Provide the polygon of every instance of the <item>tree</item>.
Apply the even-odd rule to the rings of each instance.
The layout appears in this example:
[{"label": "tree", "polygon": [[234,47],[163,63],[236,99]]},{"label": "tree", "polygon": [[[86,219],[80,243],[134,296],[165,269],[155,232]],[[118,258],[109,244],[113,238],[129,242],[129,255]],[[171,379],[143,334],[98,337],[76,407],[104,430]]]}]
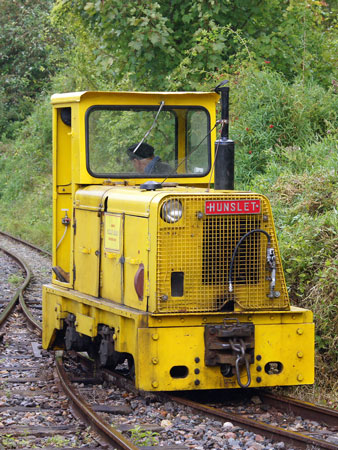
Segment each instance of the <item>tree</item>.
[{"label": "tree", "polygon": [[[234,1],[208,0],[159,0],[155,1],[139,0],[126,5],[122,0],[57,0],[52,13],[62,21],[67,14],[76,14],[89,32],[93,34],[97,43],[95,51],[96,63],[103,66],[117,83],[127,76],[139,87],[146,81],[148,89],[166,88],[173,72],[178,70],[183,61],[191,64],[191,68],[203,75],[225,67],[230,73],[237,54],[245,45],[247,53],[260,64],[269,63],[273,69],[283,72],[289,79],[301,73],[306,73],[327,79],[332,73],[334,64],[334,55],[328,55],[328,49],[332,45],[334,33],[329,26],[329,18],[330,6],[323,1],[305,0],[238,0]],[[325,58],[325,77],[319,74],[318,60]]]},{"label": "tree", "polygon": [[2,38],[0,44],[0,85],[2,86],[0,94],[2,102],[2,112],[0,124],[0,135],[5,132],[10,135],[12,129],[11,125],[23,119],[31,112],[32,102],[36,95],[42,91],[49,81],[56,68],[50,65],[49,55],[51,48],[60,37],[51,30],[49,16],[52,5],[52,0],[1,0],[0,26],[2,31]]}]

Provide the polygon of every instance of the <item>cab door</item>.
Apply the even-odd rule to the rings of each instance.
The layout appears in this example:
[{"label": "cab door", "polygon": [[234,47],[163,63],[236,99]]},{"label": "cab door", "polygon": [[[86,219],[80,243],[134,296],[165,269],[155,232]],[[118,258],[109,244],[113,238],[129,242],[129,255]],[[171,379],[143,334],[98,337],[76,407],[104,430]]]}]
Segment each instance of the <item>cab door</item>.
[{"label": "cab door", "polygon": [[125,296],[124,305],[143,311],[147,311],[149,291],[148,261],[150,248],[149,243],[148,225],[149,221],[148,218],[126,215],[124,227],[125,231],[124,250],[124,288]]},{"label": "cab door", "polygon": [[75,290],[96,297],[99,295],[99,274],[100,252],[100,214],[96,211],[91,211],[83,209],[75,209],[75,222],[76,226],[74,244],[74,262]]},{"label": "cab door", "polygon": [[123,253],[124,219],[124,214],[109,213],[105,211],[103,218],[103,235],[101,247],[102,256],[101,261],[100,286],[100,293],[101,297],[114,301],[118,303],[123,303],[123,269],[124,257]]}]

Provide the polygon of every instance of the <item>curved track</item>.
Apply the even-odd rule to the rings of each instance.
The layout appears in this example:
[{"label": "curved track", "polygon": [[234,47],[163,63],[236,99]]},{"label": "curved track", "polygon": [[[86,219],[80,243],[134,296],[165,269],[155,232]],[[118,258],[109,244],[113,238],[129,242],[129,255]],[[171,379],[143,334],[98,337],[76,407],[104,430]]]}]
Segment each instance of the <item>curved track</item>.
[{"label": "curved track", "polygon": [[[88,434],[81,423],[77,423],[67,410],[67,398],[59,394],[58,389],[54,384],[53,369],[53,360],[50,354],[42,350],[39,337],[41,333],[41,323],[35,313],[29,310],[30,306],[36,305],[36,287],[31,288],[30,283],[37,285],[33,274],[21,257],[12,251],[13,245],[9,241],[5,243],[2,238],[2,244],[12,248],[10,250],[1,245],[0,260],[2,292],[2,302],[8,301],[6,307],[2,312],[0,319],[1,326],[0,355],[1,368],[0,375],[0,448],[53,448],[61,445],[66,449],[68,444],[74,444],[78,447],[82,447]],[[13,287],[14,281],[20,284],[14,291]],[[36,307],[35,312],[41,311]],[[30,326],[26,326],[28,321]]]},{"label": "curved track", "polygon": [[[62,359],[60,355],[56,356],[56,370],[59,377],[60,383],[65,393],[76,409],[77,412],[86,423],[90,424],[105,441],[115,449],[134,450],[138,448],[132,442],[125,438],[122,434],[115,430],[94,412],[86,402],[76,392],[67,376],[66,372],[62,365]],[[22,269],[25,274],[24,280],[17,289],[5,308],[0,315],[0,328],[3,326],[19,302],[25,317],[33,327],[41,336],[42,332],[42,322],[31,313],[29,305],[26,304],[24,297],[24,292],[32,278],[32,272],[24,260],[17,255],[0,245],[0,250],[16,262]],[[0,232],[1,235],[12,240],[20,243],[44,254],[51,255],[44,250],[39,248],[24,241],[16,238],[3,232]]]},{"label": "curved track", "polygon": [[24,312],[29,314],[29,320],[42,332],[41,324],[37,322],[30,312],[25,304],[23,297],[23,293],[30,281],[32,275],[31,271],[24,261],[19,257],[13,253],[0,246],[0,251],[1,251],[17,262],[17,263],[23,270],[26,274],[25,278],[21,285],[17,289],[15,293],[9,301],[7,305],[0,315],[0,329],[14,309],[19,300],[21,305],[25,305],[23,307]]},{"label": "curved track", "polygon": [[22,244],[43,254],[51,256],[53,255],[48,251],[39,247],[24,240],[20,238],[14,236],[6,232],[4,232],[0,230],[0,235],[1,235],[6,238]]},{"label": "curved track", "polygon": [[[295,448],[312,448],[333,450],[338,448],[338,412],[333,410],[317,406],[294,399],[274,395],[260,390],[256,394],[265,407],[260,413],[248,410],[239,412],[234,408],[226,406],[220,406],[219,399],[212,405],[209,398],[207,404],[175,396],[164,395],[161,401],[165,404],[169,398],[172,403],[186,409],[188,417],[191,411],[202,416],[206,416],[222,423],[229,422],[235,427],[248,430],[269,439],[274,442],[283,442]],[[97,414],[72,385],[75,379],[70,380],[63,366],[61,353],[56,355],[56,369],[62,388],[78,413],[85,422],[90,423],[92,428],[110,445],[115,448],[128,450],[138,448]],[[12,300],[1,314],[0,322],[8,317],[13,309],[15,304],[19,301],[22,309],[34,327],[38,328],[41,333],[41,325],[38,319],[34,318],[25,304],[23,292],[27,287],[32,274],[26,264],[9,251],[2,249],[4,253],[15,259],[26,275],[24,280],[13,296]],[[288,426],[277,425],[260,420],[263,412],[268,410],[279,411],[287,416],[298,416],[324,424],[322,427],[310,432],[293,430],[292,417]],[[135,393],[135,388],[127,384],[126,380],[122,378],[119,384]],[[99,377],[110,376],[110,371],[100,371]],[[37,251],[46,252],[33,246]],[[249,397],[255,394],[250,390]],[[117,376],[115,373],[112,377],[116,380]],[[258,420],[253,416],[258,415]],[[162,398],[158,394],[156,398]]]},{"label": "curved track", "polygon": [[73,387],[63,367],[62,360],[62,352],[57,352],[56,359],[56,367],[59,378],[63,388],[68,397],[77,411],[86,421],[90,421],[91,424],[108,443],[114,445],[114,448],[126,450],[135,450],[139,448],[125,438],[120,432],[114,429],[107,423],[101,419],[85,400],[81,398]]}]

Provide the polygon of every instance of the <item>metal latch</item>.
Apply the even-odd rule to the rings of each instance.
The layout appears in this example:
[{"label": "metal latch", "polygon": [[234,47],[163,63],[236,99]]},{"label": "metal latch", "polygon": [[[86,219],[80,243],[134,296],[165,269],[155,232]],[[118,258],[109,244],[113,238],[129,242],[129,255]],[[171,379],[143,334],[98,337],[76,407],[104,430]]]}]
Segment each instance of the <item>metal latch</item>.
[{"label": "metal latch", "polygon": [[271,274],[269,278],[270,282],[270,290],[268,294],[268,297],[272,299],[280,297],[280,292],[275,290],[276,280],[276,257],[274,249],[270,246],[268,244],[267,251],[267,264]]},{"label": "metal latch", "polygon": [[[225,377],[231,377],[236,374],[237,383],[244,388],[248,387],[251,383],[250,364],[254,364],[254,325],[251,323],[241,323],[236,319],[229,319],[225,318],[223,324],[205,326],[205,362],[206,366],[220,366],[221,373]],[[243,367],[247,378],[246,384],[242,383],[240,374]]]}]

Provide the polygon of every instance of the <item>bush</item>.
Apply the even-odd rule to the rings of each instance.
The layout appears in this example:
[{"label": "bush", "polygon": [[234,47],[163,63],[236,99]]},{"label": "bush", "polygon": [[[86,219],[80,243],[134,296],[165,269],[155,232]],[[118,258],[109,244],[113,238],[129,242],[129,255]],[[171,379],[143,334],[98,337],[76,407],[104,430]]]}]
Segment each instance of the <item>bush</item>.
[{"label": "bush", "polygon": [[[1,87],[0,94],[2,105],[0,124],[0,135],[12,137],[20,124],[32,111],[34,107],[34,100],[44,89],[48,89],[51,78],[55,72],[57,66],[51,58],[53,48],[63,46],[63,38],[51,27],[49,16],[53,0],[2,0],[1,5],[0,24],[2,32],[2,39],[0,43],[0,83]],[[63,54],[59,49],[59,57]]]},{"label": "bush", "polygon": [[34,109],[31,116],[24,121],[21,130],[17,131],[17,139],[13,141],[7,141],[0,144],[0,215],[1,229],[5,230],[50,249],[51,241],[52,203],[51,173],[52,169],[52,138],[51,107],[49,98],[42,98],[41,102]]},{"label": "bush", "polygon": [[[279,164],[288,163],[302,152],[302,148],[310,144],[316,146],[324,139],[334,140],[336,131],[338,127],[337,113],[338,109],[338,96],[334,94],[332,89],[327,90],[314,83],[303,84],[299,82],[289,84],[283,76],[268,69],[261,71],[251,67],[242,70],[232,82],[234,88],[231,91],[231,118],[230,137],[236,141],[236,178],[238,183],[248,184],[255,174],[266,172],[267,165],[277,160]],[[304,160],[304,165],[309,165],[309,160]]]},{"label": "bush", "polygon": [[338,374],[338,314],[338,282],[337,278],[338,262],[338,221],[337,217],[338,193],[338,152],[336,139],[331,136],[303,147],[281,148],[278,158],[273,159],[266,165],[264,174],[258,175],[242,188],[269,194],[274,216],[289,294],[293,304],[313,310],[316,327],[316,366],[318,373],[325,373],[325,376],[317,377],[317,384],[322,392],[330,388],[334,389]]}]

